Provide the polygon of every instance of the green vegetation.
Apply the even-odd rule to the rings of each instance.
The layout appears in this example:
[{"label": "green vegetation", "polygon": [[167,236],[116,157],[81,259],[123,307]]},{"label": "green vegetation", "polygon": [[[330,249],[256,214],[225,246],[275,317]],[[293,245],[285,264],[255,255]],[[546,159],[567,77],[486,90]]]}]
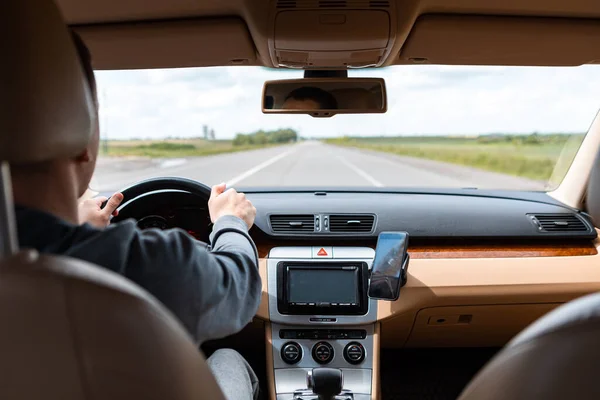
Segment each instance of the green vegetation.
[{"label": "green vegetation", "polygon": [[533,134],[529,135],[483,135],[474,137],[345,137],[325,140],[327,143],[391,153],[404,156],[423,158],[457,164],[539,180],[550,181],[551,186],[560,183],[571,163],[585,135],[579,134]]},{"label": "green vegetation", "polygon": [[[527,135],[510,135],[498,134],[469,137],[426,136],[416,137],[344,137],[324,140],[328,143],[390,153],[405,156],[422,158],[457,164],[549,182],[549,186],[554,186],[561,182],[584,138],[583,134],[534,134]],[[242,151],[295,142],[299,140],[298,133],[292,129],[281,129],[273,131],[259,131],[248,134],[238,134],[234,140],[209,140],[198,138],[190,139],[140,140],[102,142],[100,155],[162,158],[194,157]]]},{"label": "green vegetation", "polygon": [[191,157],[205,156],[224,153],[228,153],[254,149],[264,147],[264,145],[234,145],[232,141],[224,140],[184,139],[169,139],[162,141],[138,140],[101,142],[100,155],[122,157],[128,156],[133,157],[168,158]]},{"label": "green vegetation", "polygon": [[266,131],[260,130],[256,132],[248,134],[237,134],[233,142],[234,146],[262,145],[271,144],[280,144],[296,142],[298,139],[298,134],[295,130],[287,128],[289,129],[281,129],[273,131]]},{"label": "green vegetation", "polygon": [[[265,131],[261,130],[248,134],[237,134],[235,140],[212,140],[201,138],[182,139],[178,138],[168,138],[164,140],[129,140],[123,141],[117,140],[101,142],[100,155],[122,157],[128,156],[135,157],[166,158],[195,157],[242,151],[295,142],[299,139],[296,131],[292,129],[280,129],[272,131]],[[214,137],[214,131],[205,126],[205,138]]]}]

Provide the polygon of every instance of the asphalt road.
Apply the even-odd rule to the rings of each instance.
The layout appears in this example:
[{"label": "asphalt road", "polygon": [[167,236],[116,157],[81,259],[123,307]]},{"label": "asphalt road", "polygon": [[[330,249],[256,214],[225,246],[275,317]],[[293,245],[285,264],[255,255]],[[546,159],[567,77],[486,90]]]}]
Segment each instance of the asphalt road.
[{"label": "asphalt road", "polygon": [[445,187],[458,188],[471,187],[491,189],[542,190],[545,186],[540,182],[451,164],[356,149],[338,147],[317,142],[304,142],[299,144],[197,158],[156,160],[142,159],[101,158],[99,162],[91,187],[98,192],[109,192],[118,190],[144,179],[161,176],[178,176],[197,180],[209,185],[225,182],[234,187],[304,186],[325,188],[339,186],[382,187]]}]

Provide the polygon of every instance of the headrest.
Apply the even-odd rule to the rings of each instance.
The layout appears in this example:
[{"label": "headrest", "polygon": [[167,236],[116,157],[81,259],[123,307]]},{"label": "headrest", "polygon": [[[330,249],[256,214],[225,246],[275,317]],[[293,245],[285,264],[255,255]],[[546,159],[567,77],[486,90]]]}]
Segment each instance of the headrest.
[{"label": "headrest", "polygon": [[2,59],[0,66],[0,160],[15,163],[32,163],[75,155],[86,147],[90,138],[96,118],[94,103],[70,34],[55,4],[50,0],[1,0],[0,5],[0,52]]},{"label": "headrest", "polygon": [[588,211],[592,218],[596,226],[600,228],[600,150],[596,157],[591,173],[587,191],[587,198],[586,202]]},{"label": "headrest", "polygon": [[31,250],[24,251],[0,263],[0,399],[28,399],[63,400],[105,399],[118,400],[142,399],[197,400],[223,400],[223,396],[203,357],[182,326],[160,302],[125,278],[110,271],[81,261],[64,257],[42,256]]},{"label": "headrest", "polygon": [[535,322],[518,335],[483,368],[464,390],[458,400],[526,400],[533,399],[556,400],[569,399],[588,400],[600,398],[600,389],[597,372],[600,367],[600,292],[575,300],[554,310]]}]

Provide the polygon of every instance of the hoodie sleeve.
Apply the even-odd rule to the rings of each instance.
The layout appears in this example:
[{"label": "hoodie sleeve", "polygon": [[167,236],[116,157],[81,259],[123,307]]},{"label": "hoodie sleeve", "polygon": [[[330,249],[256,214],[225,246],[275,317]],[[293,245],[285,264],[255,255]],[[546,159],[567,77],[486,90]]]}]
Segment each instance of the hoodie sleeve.
[{"label": "hoodie sleeve", "polygon": [[198,342],[220,338],[236,333],[252,320],[258,309],[262,287],[258,267],[258,257],[256,248],[248,233],[247,224],[242,220],[233,216],[224,216],[215,223],[211,237],[212,249],[207,245],[196,240],[180,229],[162,231],[153,229],[141,231],[136,229],[128,246],[128,259],[123,272],[126,276],[146,289],[165,305],[183,324]]}]

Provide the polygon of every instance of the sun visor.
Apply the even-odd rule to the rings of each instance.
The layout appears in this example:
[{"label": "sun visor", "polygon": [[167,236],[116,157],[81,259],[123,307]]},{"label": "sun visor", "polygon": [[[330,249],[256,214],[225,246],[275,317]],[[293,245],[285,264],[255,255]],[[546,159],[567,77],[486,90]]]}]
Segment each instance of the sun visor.
[{"label": "sun visor", "polygon": [[600,20],[553,18],[470,16],[453,15],[423,15],[417,20],[400,52],[397,64],[439,64],[462,65],[512,65],[535,66],[574,66],[583,64],[600,62]]},{"label": "sun visor", "polygon": [[82,37],[92,52],[95,69],[137,69],[204,66],[256,65],[256,53],[254,43],[244,21],[238,18],[222,18],[218,19],[190,20],[173,22],[118,24],[76,27],[75,29]]}]

